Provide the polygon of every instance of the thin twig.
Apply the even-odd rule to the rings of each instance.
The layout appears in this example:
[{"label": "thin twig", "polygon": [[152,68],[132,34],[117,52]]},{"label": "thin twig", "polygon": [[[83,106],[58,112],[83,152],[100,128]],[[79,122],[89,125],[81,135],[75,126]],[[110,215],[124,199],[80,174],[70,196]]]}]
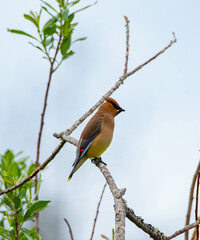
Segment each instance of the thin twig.
[{"label": "thin twig", "polygon": [[63,58],[58,64],[52,71],[54,73],[59,67],[62,63],[63,62]]},{"label": "thin twig", "polygon": [[66,223],[69,229],[69,233],[70,233],[71,240],[74,240],[72,230],[70,225],[66,218],[64,218],[64,220]]},{"label": "thin twig", "polygon": [[[49,77],[46,90],[44,103],[43,108],[43,110],[41,116],[40,128],[38,136],[37,147],[37,154],[35,164],[35,169],[37,169],[39,164],[40,149],[41,143],[42,131],[43,133],[44,120],[47,104],[48,95],[51,81],[52,77],[52,73],[53,65],[54,64],[50,63],[50,68]],[[36,228],[36,232],[39,233],[39,210],[36,211],[35,222]],[[36,173],[35,180],[35,195],[37,192],[38,182],[38,178]],[[36,200],[38,200],[38,194],[36,197]]]},{"label": "thin twig", "polygon": [[[40,149],[41,143],[42,131],[43,133],[44,120],[47,104],[48,96],[51,82],[52,78],[53,71],[53,67],[56,60],[57,55],[59,50],[62,37],[62,36],[61,32],[60,34],[57,46],[54,57],[52,61],[50,59],[50,66],[49,77],[45,94],[44,104],[43,106],[43,110],[41,116],[40,128],[39,131],[37,145],[37,154],[35,164],[35,168],[36,170],[39,164]],[[39,233],[39,210],[37,210],[36,213],[36,218],[35,216],[36,222],[35,220],[36,226],[36,232]],[[37,193],[38,179],[38,177],[36,173],[35,180],[35,194]],[[36,197],[36,200],[38,200],[38,194]]]},{"label": "thin twig", "polygon": [[70,135],[81,123],[97,109],[104,101],[105,96],[110,96],[114,91],[118,89],[120,85],[124,83],[125,79],[132,75],[141,69],[146,65],[157,58],[157,57],[163,53],[169,48],[177,41],[174,32],[173,35],[174,39],[170,41],[170,42],[165,48],[160,51],[155,55],[151,58],[128,73],[120,77],[119,79],[111,89],[91,108],[80,118],[68,129],[67,130],[60,133],[53,133],[54,137],[64,139],[63,136],[64,135]]},{"label": "thin twig", "polygon": [[18,240],[18,236],[19,232],[18,227],[18,216],[17,212],[15,212],[14,217],[15,225],[15,229],[16,233],[15,240]]},{"label": "thin twig", "polygon": [[[196,202],[195,217],[196,222],[198,219],[198,207],[199,193],[199,185],[200,181],[199,183],[200,179],[200,170],[198,173],[197,180],[196,195]],[[196,239],[199,240],[199,224],[196,228]]]},{"label": "thin twig", "polygon": [[171,236],[167,237],[167,240],[169,240],[176,237],[181,234],[193,228],[194,228],[200,224],[200,220],[199,220],[195,222],[189,225],[188,225],[181,229],[177,231],[173,234]]},{"label": "thin twig", "polygon": [[196,229],[195,227],[191,237],[191,240],[196,240]]},{"label": "thin twig", "polygon": [[129,21],[127,17],[125,16],[124,16],[126,23],[125,27],[126,25],[126,52],[125,61],[124,76],[127,72],[128,66],[129,50]]},{"label": "thin twig", "polygon": [[97,220],[99,212],[100,205],[102,200],[103,196],[107,183],[105,183],[105,184],[102,191],[99,202],[98,203],[95,217],[93,225],[92,233],[90,239],[90,240],[94,239],[93,238],[94,233]]},{"label": "thin twig", "polygon": [[[186,218],[185,226],[189,225],[190,221],[190,219],[192,207],[193,200],[194,196],[193,197],[195,185],[198,173],[200,170],[200,160],[199,162],[196,169],[195,173],[192,180],[192,184],[191,184],[189,197],[188,208]],[[185,233],[185,240],[188,240],[189,238],[189,234],[187,230]]]}]

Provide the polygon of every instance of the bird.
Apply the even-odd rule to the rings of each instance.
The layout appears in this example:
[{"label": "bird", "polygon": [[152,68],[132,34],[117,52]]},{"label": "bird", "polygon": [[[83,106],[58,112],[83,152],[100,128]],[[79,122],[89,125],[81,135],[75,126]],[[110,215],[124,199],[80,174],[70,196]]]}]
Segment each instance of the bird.
[{"label": "bird", "polygon": [[121,112],[126,110],[120,107],[116,100],[106,96],[104,97],[105,101],[98,109],[95,115],[92,117],[83,130],[78,143],[76,153],[76,158],[72,166],[73,168],[68,178],[68,182],[72,178],[73,174],[78,170],[87,159],[94,159],[105,164],[100,157],[103,153],[109,146],[111,142],[113,137],[114,125],[115,125],[114,121],[114,117],[118,115]]}]

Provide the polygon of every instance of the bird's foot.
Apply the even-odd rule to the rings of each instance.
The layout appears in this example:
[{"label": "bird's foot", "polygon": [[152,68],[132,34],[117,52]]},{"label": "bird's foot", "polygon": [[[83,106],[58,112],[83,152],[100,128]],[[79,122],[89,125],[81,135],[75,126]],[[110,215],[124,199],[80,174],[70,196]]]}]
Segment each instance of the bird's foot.
[{"label": "bird's foot", "polygon": [[108,165],[106,163],[102,161],[101,157],[100,157],[98,158],[91,159],[91,162],[97,166],[99,163],[103,163],[106,167]]}]

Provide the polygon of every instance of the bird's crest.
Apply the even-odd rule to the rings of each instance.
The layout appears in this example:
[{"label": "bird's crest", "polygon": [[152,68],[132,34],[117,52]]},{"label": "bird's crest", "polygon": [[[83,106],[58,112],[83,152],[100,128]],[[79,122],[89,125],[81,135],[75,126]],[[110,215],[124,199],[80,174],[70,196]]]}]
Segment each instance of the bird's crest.
[{"label": "bird's crest", "polygon": [[119,108],[119,105],[116,100],[115,100],[112,98],[106,96],[106,97],[103,98],[106,100],[106,101],[112,103],[110,104],[114,104],[118,106]]}]

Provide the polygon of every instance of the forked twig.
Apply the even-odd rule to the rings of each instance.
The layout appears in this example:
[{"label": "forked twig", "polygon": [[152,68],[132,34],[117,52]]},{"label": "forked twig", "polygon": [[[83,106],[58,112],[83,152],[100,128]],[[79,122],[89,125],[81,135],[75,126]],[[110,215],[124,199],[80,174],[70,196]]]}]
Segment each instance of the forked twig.
[{"label": "forked twig", "polygon": [[99,212],[100,205],[102,200],[103,196],[107,183],[105,183],[105,184],[102,191],[99,202],[98,203],[95,217],[93,225],[92,233],[90,239],[91,240],[93,239],[95,228],[98,216]]},{"label": "forked twig", "polygon": [[158,56],[162,54],[174,44],[177,40],[174,33],[172,33],[174,39],[170,41],[170,43],[164,48],[151,58],[140,65],[133,70],[126,74],[120,77],[119,79],[111,89],[103,96],[101,98],[96,104],[92,107],[81,117],[76,121],[74,123],[69,129],[60,133],[53,133],[54,137],[63,139],[64,141],[64,135],[70,135],[81,123],[97,109],[104,101],[105,96],[109,96],[120,87],[121,83],[122,85],[126,79],[130,76],[134,74],[152,61],[156,59]]},{"label": "forked twig", "polygon": [[69,233],[70,233],[71,240],[74,240],[72,230],[70,225],[66,218],[64,218],[64,220],[66,223],[69,229]]}]

